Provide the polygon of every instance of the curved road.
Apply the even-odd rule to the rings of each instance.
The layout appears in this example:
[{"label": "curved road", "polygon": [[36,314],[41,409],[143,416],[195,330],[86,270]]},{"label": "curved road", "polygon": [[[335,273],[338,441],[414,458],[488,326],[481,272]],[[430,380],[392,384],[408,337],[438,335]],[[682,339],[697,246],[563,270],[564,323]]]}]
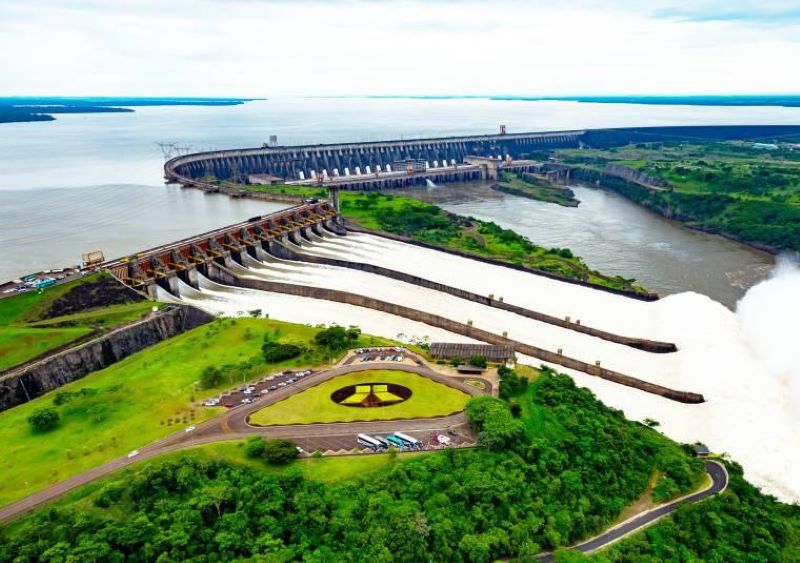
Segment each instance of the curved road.
[{"label": "curved road", "polygon": [[[727,471],[723,465],[717,462],[709,460],[705,465],[706,470],[712,481],[711,485],[700,491],[685,496],[635,516],[589,539],[570,547],[572,549],[588,554],[608,546],[640,530],[673,513],[682,505],[697,502],[722,492],[727,488],[729,479]],[[537,561],[551,562],[555,560],[550,552],[537,556]]]}]

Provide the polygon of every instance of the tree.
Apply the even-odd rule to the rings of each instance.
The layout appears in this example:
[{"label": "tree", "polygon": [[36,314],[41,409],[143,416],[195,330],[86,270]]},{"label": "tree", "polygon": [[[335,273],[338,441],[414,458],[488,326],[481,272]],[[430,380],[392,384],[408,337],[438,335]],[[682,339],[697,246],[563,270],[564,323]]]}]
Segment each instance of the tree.
[{"label": "tree", "polygon": [[263,457],[266,462],[272,464],[285,464],[291,461],[297,457],[299,452],[295,443],[289,440],[276,439],[264,441]]},{"label": "tree", "polygon": [[350,327],[347,329],[338,325],[334,325],[330,327],[322,330],[315,335],[314,339],[314,343],[332,352],[335,352],[343,350],[356,341],[360,335],[360,329],[357,327]]},{"label": "tree", "polygon": [[482,355],[476,354],[471,357],[469,363],[473,366],[486,369],[488,364],[486,358]]},{"label": "tree", "polygon": [[463,361],[460,357],[455,357],[450,360],[450,362],[451,366],[456,367],[462,365]]},{"label": "tree", "polygon": [[203,371],[200,378],[200,387],[203,389],[210,389],[218,386],[223,382],[224,374],[217,366],[207,366]]},{"label": "tree", "polygon": [[252,436],[247,439],[245,447],[245,453],[246,457],[251,458],[259,458],[263,456],[266,447],[266,443],[264,439],[260,437],[256,436]]},{"label": "tree", "polygon": [[262,353],[266,362],[270,363],[274,363],[290,359],[299,356],[303,351],[301,347],[293,344],[285,344],[266,341],[262,346]]},{"label": "tree", "polygon": [[45,432],[53,429],[59,424],[59,416],[57,411],[50,407],[35,410],[28,419],[30,425],[36,432]]},{"label": "tree", "polygon": [[479,444],[493,450],[501,450],[510,448],[518,444],[521,440],[524,432],[522,422],[514,418],[508,403],[502,400],[486,395],[469,400],[466,411],[471,424],[479,433]]}]

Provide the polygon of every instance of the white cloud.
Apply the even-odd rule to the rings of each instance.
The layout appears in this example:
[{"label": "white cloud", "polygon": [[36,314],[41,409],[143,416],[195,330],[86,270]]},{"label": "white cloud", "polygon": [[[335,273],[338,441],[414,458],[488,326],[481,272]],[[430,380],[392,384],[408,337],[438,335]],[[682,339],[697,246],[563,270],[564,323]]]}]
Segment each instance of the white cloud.
[{"label": "white cloud", "polygon": [[389,1],[173,0],[169,2],[123,0],[114,2],[45,0],[33,2],[3,0],[0,24],[0,95],[238,95],[242,96],[368,94],[509,94],[532,95],[715,93],[791,93],[800,90],[791,67],[800,57],[800,21],[787,3],[777,0],[768,11],[750,2],[697,2],[689,12],[679,3],[662,0],[648,2],[576,0],[564,3],[503,0],[492,2],[423,1],[415,0]]}]

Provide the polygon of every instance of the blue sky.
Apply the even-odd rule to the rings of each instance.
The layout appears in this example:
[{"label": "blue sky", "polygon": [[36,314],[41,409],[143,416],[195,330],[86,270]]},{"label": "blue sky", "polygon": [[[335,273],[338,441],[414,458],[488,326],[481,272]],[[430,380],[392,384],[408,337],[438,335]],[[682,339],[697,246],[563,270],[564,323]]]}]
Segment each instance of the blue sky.
[{"label": "blue sky", "polygon": [[567,95],[800,93],[800,77],[795,69],[800,58],[800,3],[780,0],[749,1],[591,0],[396,1],[384,0],[113,0],[0,0],[0,95],[102,95],[251,96],[368,94],[377,95]]}]

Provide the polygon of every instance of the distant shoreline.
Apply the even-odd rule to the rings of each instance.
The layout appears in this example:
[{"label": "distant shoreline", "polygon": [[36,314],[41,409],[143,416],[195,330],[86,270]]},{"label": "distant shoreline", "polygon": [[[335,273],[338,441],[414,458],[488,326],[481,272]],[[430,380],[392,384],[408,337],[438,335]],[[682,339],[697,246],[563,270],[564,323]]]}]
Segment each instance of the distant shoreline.
[{"label": "distant shoreline", "polygon": [[649,105],[717,106],[728,107],[800,107],[800,94],[795,95],[729,95],[665,96],[538,96],[512,95],[353,95],[331,96],[315,96],[319,98],[342,99],[352,98],[371,99],[447,100],[470,99],[477,99],[497,101],[564,101],[584,103],[632,104]]},{"label": "distant shoreline", "polygon": [[88,97],[82,98],[60,97],[0,97],[0,123],[17,123],[51,121],[55,120],[54,114],[79,113],[110,113],[131,112],[136,111],[131,107],[164,106],[226,106],[239,105],[256,99],[254,98],[175,98],[171,97],[159,98],[150,97],[144,98]]}]

